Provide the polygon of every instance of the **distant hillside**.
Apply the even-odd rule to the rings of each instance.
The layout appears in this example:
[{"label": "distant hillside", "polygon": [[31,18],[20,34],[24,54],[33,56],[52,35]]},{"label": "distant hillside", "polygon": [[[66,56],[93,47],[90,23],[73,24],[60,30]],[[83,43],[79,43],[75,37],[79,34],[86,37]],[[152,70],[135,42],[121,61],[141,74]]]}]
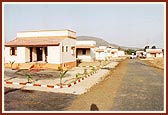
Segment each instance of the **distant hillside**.
[{"label": "distant hillside", "polygon": [[96,41],[96,46],[110,46],[114,48],[119,48],[119,47],[124,50],[128,49],[132,49],[137,50],[141,48],[129,47],[127,47],[114,44],[108,42],[100,38],[88,36],[77,36],[77,40],[91,40]]},{"label": "distant hillside", "polygon": [[88,36],[77,36],[77,40],[91,40],[96,41],[96,46],[110,46],[114,48],[118,48],[119,46],[115,44],[112,44],[100,38]]}]

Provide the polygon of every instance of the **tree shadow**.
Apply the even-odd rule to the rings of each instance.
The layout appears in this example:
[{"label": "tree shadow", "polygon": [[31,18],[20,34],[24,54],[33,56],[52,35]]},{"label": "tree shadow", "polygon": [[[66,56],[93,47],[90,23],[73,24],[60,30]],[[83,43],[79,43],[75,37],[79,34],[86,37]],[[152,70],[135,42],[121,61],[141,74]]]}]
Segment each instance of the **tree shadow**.
[{"label": "tree shadow", "polygon": [[96,104],[91,104],[90,109],[92,111],[99,111],[99,109]]},{"label": "tree shadow", "polygon": [[11,92],[13,92],[21,89],[10,89],[4,92],[5,95]]}]

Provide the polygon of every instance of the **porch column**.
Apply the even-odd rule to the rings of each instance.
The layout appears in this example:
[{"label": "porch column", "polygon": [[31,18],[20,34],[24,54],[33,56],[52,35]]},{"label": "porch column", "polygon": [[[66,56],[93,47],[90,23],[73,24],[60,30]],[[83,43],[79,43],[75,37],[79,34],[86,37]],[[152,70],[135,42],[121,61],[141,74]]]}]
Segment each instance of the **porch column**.
[{"label": "porch column", "polygon": [[37,61],[36,48],[34,46],[32,49],[32,61]]},{"label": "porch column", "polygon": [[45,48],[43,46],[42,51],[42,61],[45,62]]}]

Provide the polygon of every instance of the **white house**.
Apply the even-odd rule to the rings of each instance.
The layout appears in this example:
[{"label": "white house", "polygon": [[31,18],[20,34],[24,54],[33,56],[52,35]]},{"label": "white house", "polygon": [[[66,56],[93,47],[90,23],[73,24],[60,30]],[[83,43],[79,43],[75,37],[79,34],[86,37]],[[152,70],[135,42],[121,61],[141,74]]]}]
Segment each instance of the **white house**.
[{"label": "white house", "polygon": [[15,63],[16,64],[21,65],[25,63],[36,62],[42,62],[47,63],[49,67],[53,68],[57,68],[58,66],[62,66],[71,67],[69,68],[76,66],[76,32],[69,30],[45,30],[41,31],[32,31],[18,32],[16,37],[17,38],[7,43],[5,43],[5,63],[8,64],[9,64],[10,61],[14,61]]},{"label": "white house", "polygon": [[125,56],[125,52],[121,50],[118,51],[118,56],[120,57],[121,56]]},{"label": "white house", "polygon": [[108,46],[98,46],[100,47],[96,47],[95,50],[96,60],[106,60],[108,56],[107,53],[107,49],[106,51],[107,47]]},{"label": "white house", "polygon": [[145,52],[140,50],[139,50],[137,51],[136,52],[136,56],[139,57],[145,56]]},{"label": "white house", "polygon": [[163,57],[163,53],[162,49],[146,49],[146,56],[147,58],[154,57]]},{"label": "white house", "polygon": [[76,41],[76,55],[77,59],[82,61],[83,62],[90,62],[95,60],[95,56],[94,49],[96,46],[96,42],[94,41],[86,41],[82,40],[84,41]]},{"label": "white house", "polygon": [[118,49],[111,49],[111,53],[112,57],[118,57]]}]

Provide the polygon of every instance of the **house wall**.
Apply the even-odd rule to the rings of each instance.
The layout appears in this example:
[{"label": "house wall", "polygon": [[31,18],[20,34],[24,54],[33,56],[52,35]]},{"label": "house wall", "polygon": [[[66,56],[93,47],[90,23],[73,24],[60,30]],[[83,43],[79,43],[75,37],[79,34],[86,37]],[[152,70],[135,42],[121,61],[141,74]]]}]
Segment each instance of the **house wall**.
[{"label": "house wall", "polygon": [[107,58],[110,59],[112,57],[111,52],[111,48],[106,48]]},{"label": "house wall", "polygon": [[163,57],[163,53],[147,53],[146,56],[147,58],[154,57]]},{"label": "house wall", "polygon": [[25,62],[30,62],[30,49],[26,47],[25,48]]},{"label": "house wall", "polygon": [[92,61],[95,61],[96,59],[95,53],[94,49],[96,48],[91,48],[90,51],[90,55],[92,59]]},{"label": "house wall", "polygon": [[118,56],[125,56],[125,52],[123,51],[118,51]]},{"label": "house wall", "polygon": [[[62,64],[72,62],[76,62],[76,54],[77,53],[73,54],[72,53],[71,47],[74,46],[75,48],[76,44],[76,40],[74,39],[66,38],[68,39],[65,39],[61,42],[59,46],[48,46],[48,55],[47,59],[48,63],[55,64]],[[62,52],[62,46],[64,46],[64,52]],[[68,52],[66,52],[66,46],[68,46]]]},{"label": "house wall", "polygon": [[96,60],[105,60],[107,57],[107,53],[103,52],[96,52]]},{"label": "house wall", "polygon": [[[61,60],[61,63],[74,62],[76,62],[76,51],[75,53],[73,56],[72,52],[71,47],[75,47],[74,46],[76,47],[76,40],[74,39],[66,38],[68,39],[64,39],[61,44],[60,46],[61,48],[62,56],[60,60]],[[64,52],[62,52],[62,46],[64,46]],[[66,46],[68,46],[68,52],[66,52]],[[73,50],[77,51],[75,49]]]},{"label": "house wall", "polygon": [[[77,58],[81,60],[83,62],[88,62],[93,61],[93,58],[95,58],[91,56],[93,56],[92,52],[93,53],[91,49],[89,48],[90,49],[86,49],[86,54],[84,54],[86,55],[82,54],[82,49],[78,49],[77,52]],[[84,48],[83,47],[83,49],[84,49]]]},{"label": "house wall", "polygon": [[111,56],[114,57],[118,57],[118,52],[111,52]]},{"label": "house wall", "polygon": [[10,55],[10,47],[5,47],[5,63],[9,63],[9,61],[15,61],[15,63],[25,63],[26,62],[25,57],[26,56],[25,53],[26,52],[25,47],[17,47],[17,51],[16,49],[17,55],[16,56],[12,55]]},{"label": "house wall", "polygon": [[48,46],[48,55],[47,59],[48,63],[55,64],[60,64],[61,63],[60,59],[61,51],[59,50],[61,50],[60,46]]},{"label": "house wall", "polygon": [[17,37],[37,37],[42,36],[40,37],[47,36],[70,36],[76,38],[76,33],[71,31],[65,30],[60,30],[58,31],[35,31],[23,32],[19,32],[17,33]]},{"label": "house wall", "polygon": [[158,53],[157,52],[156,57],[163,57],[163,53]]},{"label": "house wall", "polygon": [[118,57],[118,49],[111,49],[111,56],[114,57]]},{"label": "house wall", "polygon": [[37,61],[37,58],[36,49],[37,48],[33,47],[32,52],[32,61]]}]

